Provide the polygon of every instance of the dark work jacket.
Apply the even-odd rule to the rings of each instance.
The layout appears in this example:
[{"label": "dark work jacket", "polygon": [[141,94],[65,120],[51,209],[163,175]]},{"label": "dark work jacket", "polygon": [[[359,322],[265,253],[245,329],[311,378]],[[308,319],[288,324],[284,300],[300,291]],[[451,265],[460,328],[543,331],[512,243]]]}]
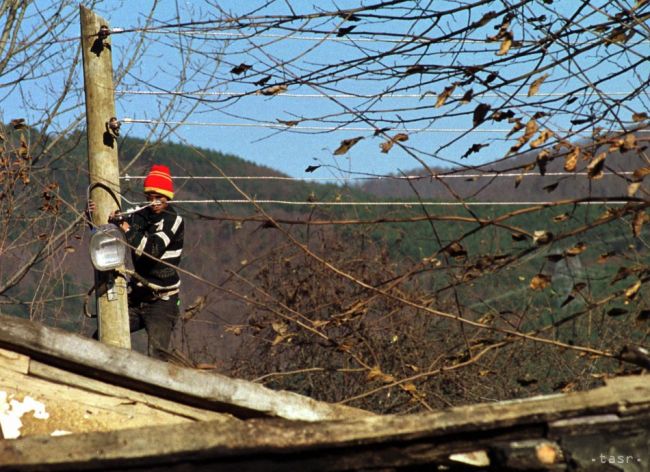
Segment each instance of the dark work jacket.
[{"label": "dark work jacket", "polygon": [[[162,292],[177,291],[180,286],[180,279],[176,268],[181,261],[184,233],[184,220],[170,204],[169,204],[164,212],[157,215],[148,207],[133,213],[129,219],[130,227],[126,234],[127,242],[133,247],[132,256],[135,272],[146,280],[149,287]],[[155,260],[159,259],[165,263]]]}]

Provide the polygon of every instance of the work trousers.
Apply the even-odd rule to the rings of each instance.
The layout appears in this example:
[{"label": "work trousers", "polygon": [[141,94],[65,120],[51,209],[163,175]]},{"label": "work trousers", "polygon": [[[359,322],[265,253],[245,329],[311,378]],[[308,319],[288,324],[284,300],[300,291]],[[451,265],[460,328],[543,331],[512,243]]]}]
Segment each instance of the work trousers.
[{"label": "work trousers", "polygon": [[129,321],[131,333],[145,329],[148,336],[148,356],[164,360],[168,358],[165,354],[168,350],[173,329],[179,317],[179,302],[178,293],[165,298],[153,297],[147,289],[135,288],[129,296]]}]

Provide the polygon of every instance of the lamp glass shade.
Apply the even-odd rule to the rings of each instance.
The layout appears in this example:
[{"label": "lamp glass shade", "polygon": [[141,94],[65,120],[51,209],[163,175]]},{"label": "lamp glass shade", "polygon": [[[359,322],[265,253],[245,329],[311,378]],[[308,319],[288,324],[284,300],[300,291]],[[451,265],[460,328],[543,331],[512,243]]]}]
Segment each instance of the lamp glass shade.
[{"label": "lamp glass shade", "polygon": [[126,246],[124,237],[121,231],[113,224],[107,224],[99,227],[92,237],[90,243],[89,249],[93,266],[98,270],[103,271],[115,269],[124,263],[126,252]]}]

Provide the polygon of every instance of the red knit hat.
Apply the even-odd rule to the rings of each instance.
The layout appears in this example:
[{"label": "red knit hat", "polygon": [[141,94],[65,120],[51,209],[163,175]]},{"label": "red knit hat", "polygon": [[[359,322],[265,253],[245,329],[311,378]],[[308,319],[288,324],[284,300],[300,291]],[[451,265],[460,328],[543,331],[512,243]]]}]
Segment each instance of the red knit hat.
[{"label": "red knit hat", "polygon": [[158,193],[167,197],[173,200],[174,194],[173,184],[169,169],[167,166],[154,164],[144,181],[144,193],[153,192]]}]

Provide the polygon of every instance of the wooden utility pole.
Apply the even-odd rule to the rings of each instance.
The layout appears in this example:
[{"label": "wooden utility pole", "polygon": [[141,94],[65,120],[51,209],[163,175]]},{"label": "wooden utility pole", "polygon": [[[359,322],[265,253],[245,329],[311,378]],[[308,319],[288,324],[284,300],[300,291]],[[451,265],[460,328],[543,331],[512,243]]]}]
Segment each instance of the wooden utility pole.
[{"label": "wooden utility pole", "polygon": [[[91,192],[90,197],[97,207],[92,216],[94,225],[106,224],[110,213],[118,208],[120,192],[118,154],[116,137],[120,127],[116,127],[113,83],[112,50],[110,42],[110,28],[106,21],[87,8],[80,6],[80,15],[87,125],[88,159]],[[97,272],[97,302],[99,337],[102,342],[119,347],[130,348],[130,337],[126,285],[124,277],[114,277],[113,271]]]}]

